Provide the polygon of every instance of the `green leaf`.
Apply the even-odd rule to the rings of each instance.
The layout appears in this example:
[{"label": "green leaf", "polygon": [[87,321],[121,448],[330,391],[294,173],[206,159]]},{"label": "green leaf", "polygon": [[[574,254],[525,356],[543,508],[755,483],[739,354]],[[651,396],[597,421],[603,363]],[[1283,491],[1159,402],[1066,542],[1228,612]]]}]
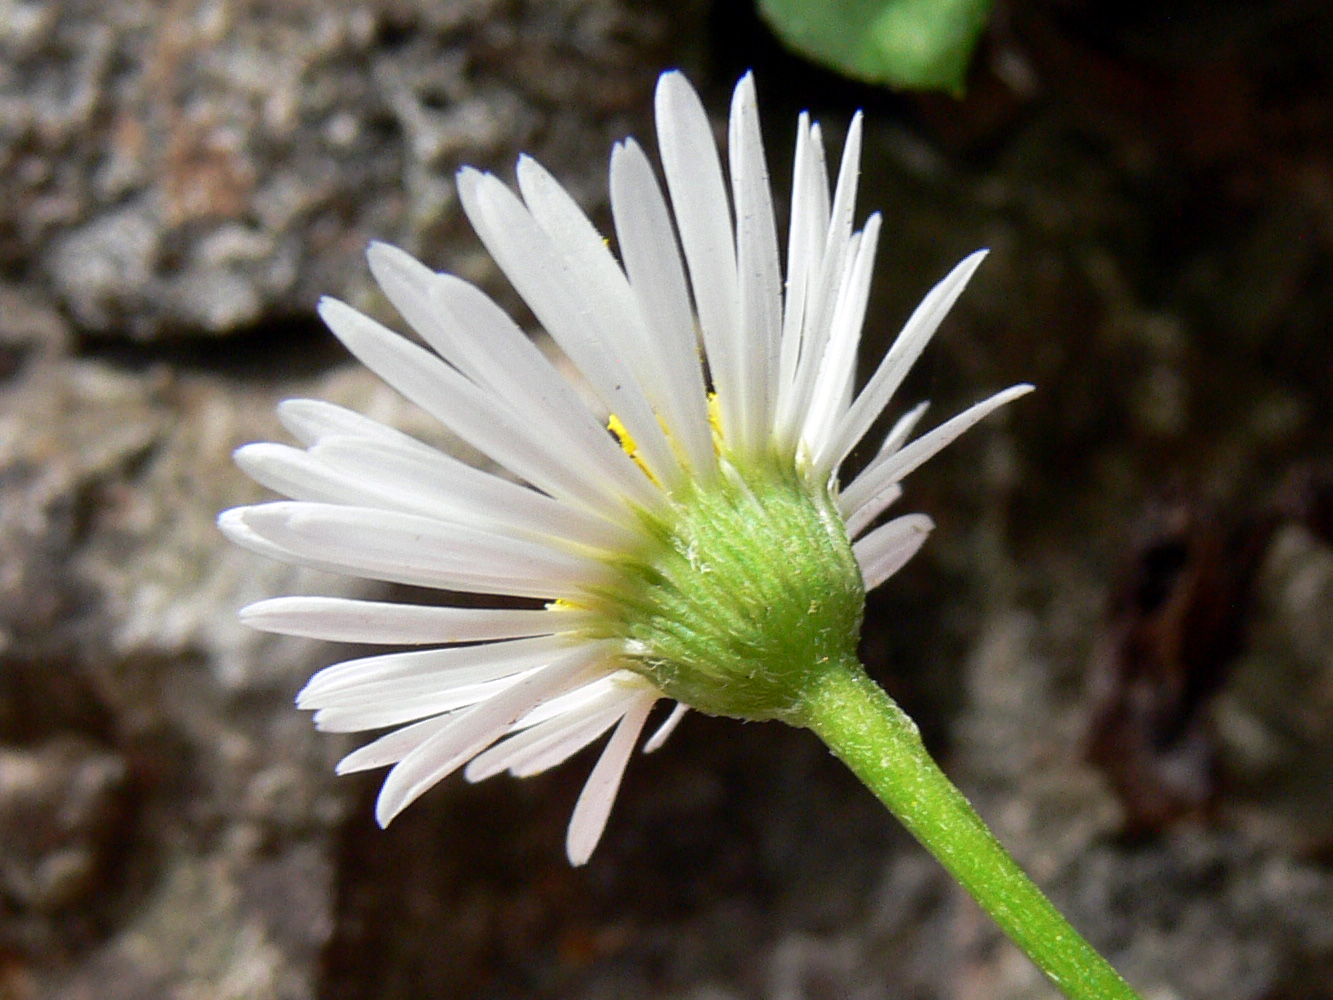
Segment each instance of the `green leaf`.
[{"label": "green leaf", "polygon": [[989,15],[992,0],[758,0],[760,11],[777,35],[793,50],[852,78],[908,89],[942,89],[959,96],[963,92],[969,60]]}]

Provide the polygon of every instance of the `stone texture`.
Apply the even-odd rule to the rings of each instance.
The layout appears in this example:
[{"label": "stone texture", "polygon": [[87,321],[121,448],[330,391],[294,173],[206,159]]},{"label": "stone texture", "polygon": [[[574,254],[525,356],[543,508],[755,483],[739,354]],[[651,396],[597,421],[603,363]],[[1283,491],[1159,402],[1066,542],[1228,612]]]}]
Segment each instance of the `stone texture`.
[{"label": "stone texture", "polygon": [[138,339],[224,333],[305,308],[320,294],[339,290],[361,298],[367,287],[356,263],[370,238],[388,239],[415,249],[435,248],[459,226],[451,173],[463,163],[508,168],[518,148],[539,153],[564,175],[579,161],[589,122],[607,143],[644,107],[651,80],[642,54],[663,49],[670,32],[663,14],[606,0],[559,2],[363,0],[345,5],[303,0],[260,5],[224,0],[195,0],[163,6],[150,0],[107,6],[94,0],[57,4],[9,0],[0,7],[0,164],[9,194],[0,210],[0,265],[56,298],[85,332]]}]

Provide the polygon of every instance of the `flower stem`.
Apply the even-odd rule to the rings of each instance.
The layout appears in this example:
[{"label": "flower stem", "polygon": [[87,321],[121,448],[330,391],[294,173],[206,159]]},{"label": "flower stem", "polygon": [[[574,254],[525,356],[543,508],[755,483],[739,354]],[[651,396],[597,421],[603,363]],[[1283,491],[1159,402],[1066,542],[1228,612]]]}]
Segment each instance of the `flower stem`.
[{"label": "flower stem", "polygon": [[1066,996],[1078,1000],[1139,1000],[1136,993],[1063,917],[1002,846],[962,794],[928,754],[913,720],[853,661],[829,668],[808,691],[797,721],[814,731],[947,869]]}]

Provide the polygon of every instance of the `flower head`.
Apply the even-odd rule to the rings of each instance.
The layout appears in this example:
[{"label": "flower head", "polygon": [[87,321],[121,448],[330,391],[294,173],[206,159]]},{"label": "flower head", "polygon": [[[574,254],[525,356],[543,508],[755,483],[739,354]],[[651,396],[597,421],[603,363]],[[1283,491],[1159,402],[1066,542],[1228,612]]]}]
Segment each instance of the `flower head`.
[{"label": "flower head", "polygon": [[866,468],[844,488],[838,467],[871,427],[984,256],[974,253],[928,294],[864,388],[854,393],[855,364],[880,223],[877,214],[852,231],[862,124],[854,118],[831,189],[819,127],[803,115],[799,123],[784,278],[752,80],[747,75],[734,92],[725,172],[704,109],[683,75],[668,72],[659,81],[655,106],[665,192],[641,147],[626,139],[611,154],[610,185],[618,259],[571,198],[533,159],[519,159],[517,195],[495,178],[467,168],[457,176],[461,202],[484,244],[578,374],[568,380],[484,292],[384,244],[370,247],[369,264],[385,295],[430,348],[420,347],[334,299],[321,302],[320,314],[349,350],[384,380],[505,471],[484,471],[356,413],[312,399],[285,402],[279,416],[304,447],[255,443],[237,451],[241,469],[292,500],[227,510],[219,524],[240,545],[289,562],[382,581],[547,602],[533,608],[414,605],[316,597],[281,597],[244,608],[243,620],[260,629],[324,639],[422,648],[350,660],[316,673],[297,698],[325,731],[389,730],[339,763],[340,773],[392,765],[376,806],[381,825],[460,766],[469,779],[539,773],[613,731],[575,807],[566,846],[572,863],[583,864],[600,837],[627,760],[659,698],[677,703],[643,749],[660,746],[687,707],[740,718],[795,718],[806,683],[827,664],[855,654],[866,591],[882,583],[918,550],[933,523],[914,513],[873,526],[900,492],[899,481],[986,414],[1030,389],[1021,385],[999,393],[908,443],[924,405],[902,416]]}]

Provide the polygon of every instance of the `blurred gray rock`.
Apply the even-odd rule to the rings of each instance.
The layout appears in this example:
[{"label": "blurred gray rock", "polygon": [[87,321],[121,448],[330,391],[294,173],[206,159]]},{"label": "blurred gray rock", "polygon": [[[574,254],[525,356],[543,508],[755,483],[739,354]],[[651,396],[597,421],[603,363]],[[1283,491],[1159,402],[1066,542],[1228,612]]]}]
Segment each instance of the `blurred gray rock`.
[{"label": "blurred gray rock", "polygon": [[7,180],[7,196],[0,208],[0,266],[54,297],[84,332],[139,339],[229,332],[272,316],[307,309],[321,293],[363,297],[367,287],[356,262],[372,237],[436,254],[459,223],[451,175],[463,163],[509,170],[520,148],[542,157],[562,176],[600,176],[583,157],[583,142],[621,137],[631,116],[642,118],[657,63],[674,27],[661,12],[614,0],[530,0],[514,4],[482,0],[360,0],[347,4],[300,0],[257,6],[235,0],[189,0],[186,4],[6,1],[0,5],[0,168]]},{"label": "blurred gray rock", "polygon": [[0,861],[0,891],[19,907],[47,915],[85,902],[98,882],[118,827],[127,778],[126,762],[121,757],[70,737],[57,737],[32,750],[0,749],[0,842],[5,846]]},{"label": "blurred gray rock", "polygon": [[6,476],[0,487],[4,628],[0,662],[0,946],[11,956],[6,996],[154,996],[250,976],[275,984],[264,992],[208,995],[310,996],[311,968],[330,924],[327,831],[340,813],[328,785],[331,745],[317,739],[289,703],[310,649],[282,649],[280,666],[242,676],[233,663],[264,661],[264,640],[242,633],[233,616],[247,584],[277,586],[216,539],[215,514],[237,483],[227,467],[236,438],[270,431],[272,393],[174,377],[164,368],[136,375],[97,362],[37,361],[0,394]]}]

